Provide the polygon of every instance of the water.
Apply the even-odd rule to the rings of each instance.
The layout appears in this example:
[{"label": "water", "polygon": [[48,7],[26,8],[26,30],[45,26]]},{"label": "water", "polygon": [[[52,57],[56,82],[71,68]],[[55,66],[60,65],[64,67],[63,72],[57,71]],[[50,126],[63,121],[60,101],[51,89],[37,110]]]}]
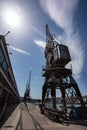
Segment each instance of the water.
[{"label": "water", "polygon": [[26,103],[29,109],[33,109],[37,107],[36,106],[34,103]]},{"label": "water", "polygon": [[[34,103],[27,103],[28,108],[31,109],[35,109],[36,108],[36,104]],[[52,108],[52,104],[53,103],[49,102],[45,104],[45,107],[50,108]],[[72,105],[71,104],[67,104],[67,113],[70,113],[71,107]],[[63,106],[62,104],[56,104],[57,109],[60,110],[64,107]],[[74,105],[76,108],[82,106],[80,104],[76,104]]]},{"label": "water", "polygon": [[[64,107],[63,106],[62,104],[56,104],[57,109],[60,110]],[[72,105],[71,104],[67,104],[67,112],[70,113],[71,107]],[[52,108],[52,103],[48,102],[50,103],[45,104],[45,107],[50,108]],[[76,104],[75,103],[74,107],[80,107],[82,105]]]}]

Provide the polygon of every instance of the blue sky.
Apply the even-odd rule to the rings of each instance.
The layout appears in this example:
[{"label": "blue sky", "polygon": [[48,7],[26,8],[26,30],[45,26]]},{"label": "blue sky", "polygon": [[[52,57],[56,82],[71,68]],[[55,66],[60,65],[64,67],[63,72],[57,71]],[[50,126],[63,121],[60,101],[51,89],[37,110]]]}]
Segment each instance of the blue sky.
[{"label": "blue sky", "polygon": [[[87,64],[87,58],[86,60],[87,54],[87,35],[86,37],[87,31],[87,0],[71,0],[73,1],[67,0],[14,0],[0,0],[0,34],[5,35],[7,31],[11,31],[9,35],[6,37],[6,41],[11,45],[9,46],[8,47],[8,51],[12,53],[10,56],[11,61],[15,77],[18,87],[20,95],[23,97],[26,86],[27,81],[29,77],[29,71],[32,70],[31,79],[31,97],[34,98],[41,98],[42,88],[43,82],[44,84],[44,79],[41,75],[42,70],[42,66],[45,65],[44,53],[45,41],[46,41],[45,36],[45,25],[48,24],[51,31],[53,35],[55,35],[57,40],[61,42],[63,44],[67,45],[69,48],[72,59],[73,75],[79,86],[82,95],[87,95]],[[17,15],[14,15],[14,11],[15,13]],[[11,14],[8,13],[11,12]]]}]

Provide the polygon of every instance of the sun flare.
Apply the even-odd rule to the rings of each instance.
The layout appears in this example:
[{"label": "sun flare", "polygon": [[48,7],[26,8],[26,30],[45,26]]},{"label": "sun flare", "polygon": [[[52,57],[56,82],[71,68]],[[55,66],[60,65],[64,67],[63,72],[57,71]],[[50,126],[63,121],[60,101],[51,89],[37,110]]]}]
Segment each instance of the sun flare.
[{"label": "sun flare", "polygon": [[21,18],[19,14],[16,10],[12,9],[7,9],[9,10],[5,10],[3,13],[5,23],[11,27],[13,27],[18,28],[21,24]]}]

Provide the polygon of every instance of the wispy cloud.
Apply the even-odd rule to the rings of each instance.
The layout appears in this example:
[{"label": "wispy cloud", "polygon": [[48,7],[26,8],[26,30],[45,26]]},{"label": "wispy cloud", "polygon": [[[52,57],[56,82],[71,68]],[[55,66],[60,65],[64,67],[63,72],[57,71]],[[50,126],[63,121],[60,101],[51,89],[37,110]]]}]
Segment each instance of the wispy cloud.
[{"label": "wispy cloud", "polygon": [[11,45],[8,46],[12,49],[13,49],[13,50],[25,55],[30,55],[30,53],[26,51],[15,47]]},{"label": "wispy cloud", "polygon": [[34,40],[34,41],[36,44],[37,45],[43,48],[45,48],[46,42],[39,40]]},{"label": "wispy cloud", "polygon": [[[43,49],[45,49],[46,44],[47,43],[41,40],[34,40],[34,43],[39,46],[41,47],[42,54],[43,52],[42,48]],[[31,26],[32,30],[33,30],[37,33],[42,37],[45,39],[46,39],[46,36],[39,30],[35,27]]]},{"label": "wispy cloud", "polygon": [[78,0],[72,0],[74,1],[66,0],[54,0],[50,2],[50,0],[40,0],[41,5],[44,11],[49,15],[52,20],[54,20],[55,23],[63,29],[66,33],[70,33],[71,34],[73,30],[73,19],[74,13],[78,4]]},{"label": "wispy cloud", "polygon": [[83,67],[84,61],[84,56],[83,49],[81,43],[82,42],[80,37],[79,33],[75,31],[76,26],[75,28],[74,18],[74,14],[77,8],[78,4],[78,0],[72,0],[74,1],[66,0],[52,0],[54,1],[46,0],[40,0],[41,7],[43,8],[43,9],[56,24],[59,28],[60,27],[63,31],[62,35],[59,35],[58,38],[62,43],[62,44],[66,43],[64,44],[68,45],[72,59],[73,73],[75,76],[77,78],[81,76],[81,72]]},{"label": "wispy cloud", "polygon": [[45,35],[40,31],[36,28],[32,26],[31,25],[32,30],[33,30],[44,38],[45,38]]}]

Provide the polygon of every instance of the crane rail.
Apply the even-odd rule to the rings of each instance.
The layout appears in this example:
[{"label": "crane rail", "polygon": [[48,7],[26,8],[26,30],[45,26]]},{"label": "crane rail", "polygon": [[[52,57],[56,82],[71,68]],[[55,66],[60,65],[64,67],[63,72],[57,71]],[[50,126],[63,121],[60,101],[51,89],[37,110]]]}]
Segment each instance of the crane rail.
[{"label": "crane rail", "polygon": [[[21,105],[21,111],[20,118],[18,122],[17,126],[15,130],[23,130],[24,129],[23,126],[24,128],[23,123],[23,111],[24,109],[26,114],[27,118],[29,118],[30,117],[35,128],[33,129],[38,130],[44,130],[40,124],[29,111],[27,106],[25,106]],[[27,110],[25,110],[25,109],[26,109]]]}]

